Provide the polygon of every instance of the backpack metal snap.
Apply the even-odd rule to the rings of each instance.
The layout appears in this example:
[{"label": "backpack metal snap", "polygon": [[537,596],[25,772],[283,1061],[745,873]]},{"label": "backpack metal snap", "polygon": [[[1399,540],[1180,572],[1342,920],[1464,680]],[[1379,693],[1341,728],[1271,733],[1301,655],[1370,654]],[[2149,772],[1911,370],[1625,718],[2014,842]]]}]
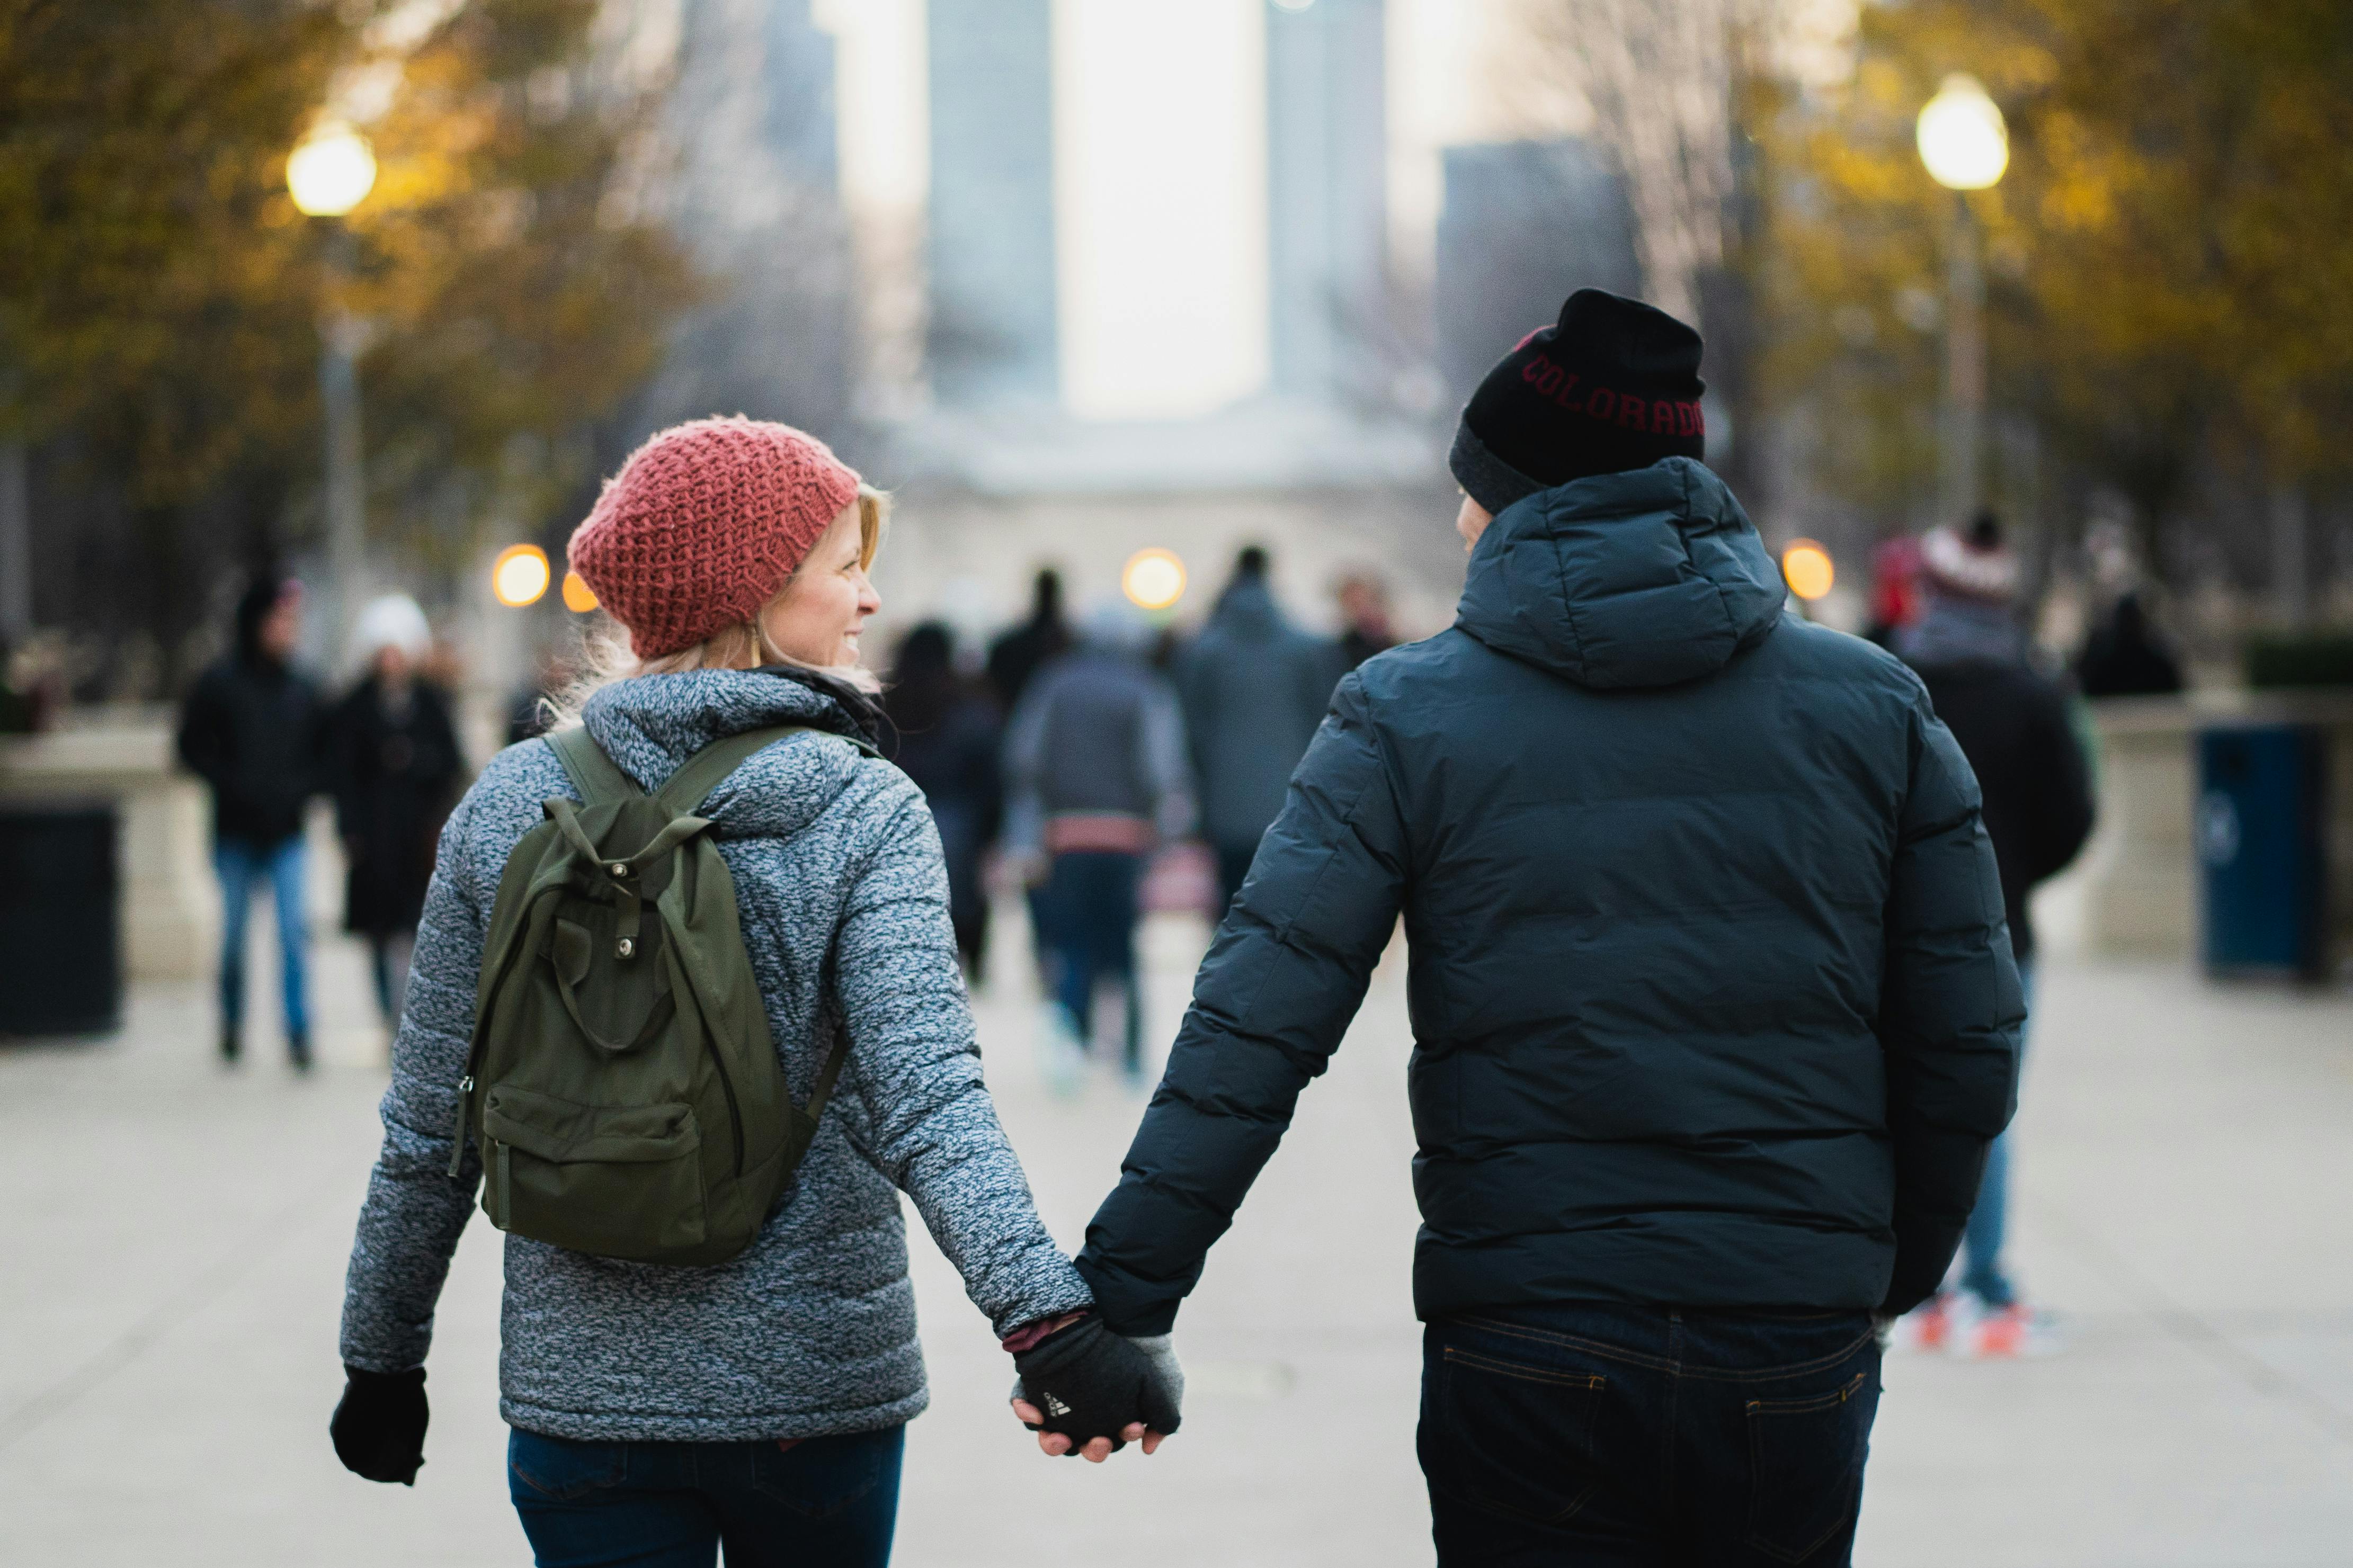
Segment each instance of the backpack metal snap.
[{"label": "backpack metal snap", "polygon": [[617,879],[625,878],[628,872],[628,868],[626,863],[615,862],[608,867],[609,874]]},{"label": "backpack metal snap", "polygon": [[631,939],[624,937],[618,940],[617,946],[617,952],[619,958],[626,960],[633,956],[635,950],[635,943]]}]

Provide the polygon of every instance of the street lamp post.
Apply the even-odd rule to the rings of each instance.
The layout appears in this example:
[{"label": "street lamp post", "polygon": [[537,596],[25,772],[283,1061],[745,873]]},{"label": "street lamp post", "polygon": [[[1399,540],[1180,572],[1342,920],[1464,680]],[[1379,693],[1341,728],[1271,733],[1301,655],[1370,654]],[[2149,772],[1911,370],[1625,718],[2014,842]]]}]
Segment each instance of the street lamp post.
[{"label": "street lamp post", "polygon": [[[324,420],[325,506],[329,569],[333,602],[325,624],[339,626],[355,614],[363,595],[365,555],[364,475],[356,360],[367,339],[366,324],[337,300],[330,300],[322,312],[320,381]],[[339,282],[352,271],[353,237],[341,222],[373,189],[377,166],[366,139],[349,126],[331,121],[319,127],[289,158],[288,183],[294,204],[304,215],[337,222],[329,251],[331,273]]]},{"label": "street lamp post", "polygon": [[1977,510],[1982,493],[1980,468],[1987,381],[1981,238],[1968,193],[1995,186],[2006,170],[2009,155],[2007,132],[2001,111],[1973,76],[1947,76],[1936,95],[1920,110],[1915,130],[1919,153],[1931,177],[1955,194],[1955,217],[1947,263],[1947,350],[1943,479],[1946,521],[1961,524]]}]

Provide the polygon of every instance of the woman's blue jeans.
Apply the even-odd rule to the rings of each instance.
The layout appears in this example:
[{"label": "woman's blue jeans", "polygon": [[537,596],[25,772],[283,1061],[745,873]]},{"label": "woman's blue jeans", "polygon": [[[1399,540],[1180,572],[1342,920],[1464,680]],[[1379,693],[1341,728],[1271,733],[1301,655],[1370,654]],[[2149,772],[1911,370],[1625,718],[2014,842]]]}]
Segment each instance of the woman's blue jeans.
[{"label": "woman's blue jeans", "polygon": [[[1964,1232],[1960,1287],[1977,1296],[1989,1310],[2009,1308],[2016,1300],[2015,1289],[2001,1263],[2006,1238],[2011,1133],[2006,1131],[1989,1147],[1978,1194]],[[2019,964],[2020,978],[2031,1016],[2034,972],[2031,959]],[[2024,1029],[2021,1031],[2021,1056],[2024,1044]]]},{"label": "woman's blue jeans", "polygon": [[712,1568],[723,1546],[727,1568],[883,1568],[891,1557],[905,1430],[899,1426],[877,1431],[813,1438],[793,1443],[583,1442],[512,1428],[509,1453],[510,1493],[540,1568]]}]

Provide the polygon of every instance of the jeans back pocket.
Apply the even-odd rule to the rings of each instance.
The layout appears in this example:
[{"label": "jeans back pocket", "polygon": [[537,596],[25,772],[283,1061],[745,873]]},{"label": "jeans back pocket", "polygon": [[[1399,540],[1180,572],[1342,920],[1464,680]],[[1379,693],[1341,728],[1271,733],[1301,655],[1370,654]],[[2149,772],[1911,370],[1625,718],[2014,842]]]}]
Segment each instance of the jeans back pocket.
[{"label": "jeans back pocket", "polygon": [[1451,1343],[1441,1345],[1427,1367],[1423,1415],[1419,1439],[1422,1465],[1431,1485],[1478,1510],[1539,1524],[1560,1524],[1574,1516],[1598,1491],[1603,1477],[1594,1451],[1594,1434],[1607,1385],[1605,1377],[1572,1367],[1551,1366],[1498,1356]]},{"label": "jeans back pocket", "polygon": [[1802,1563],[1854,1521],[1877,1391],[1869,1369],[1857,1372],[1833,1389],[1799,1397],[1748,1400],[1745,1407],[1753,1469],[1749,1545],[1778,1561]]},{"label": "jeans back pocket", "polygon": [[627,1472],[627,1444],[616,1442],[589,1442],[554,1437],[516,1427],[510,1430],[509,1460],[511,1492],[518,1505],[532,1500],[571,1500],[621,1484]]}]

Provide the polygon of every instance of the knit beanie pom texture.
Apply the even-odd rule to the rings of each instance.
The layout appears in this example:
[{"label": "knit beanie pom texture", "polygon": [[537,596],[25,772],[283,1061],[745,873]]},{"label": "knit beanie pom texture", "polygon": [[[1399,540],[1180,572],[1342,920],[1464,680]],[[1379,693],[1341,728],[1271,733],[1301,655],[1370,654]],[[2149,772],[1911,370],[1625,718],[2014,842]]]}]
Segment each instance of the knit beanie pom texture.
[{"label": "knit beanie pom texture", "polygon": [[628,458],[569,542],[569,562],[605,607],[630,634],[632,649],[639,659],[659,658],[691,647],[727,626],[749,621],[777,593],[833,521],[857,499],[860,478],[818,439],[788,426],[735,416],[692,421],[659,432]]}]

